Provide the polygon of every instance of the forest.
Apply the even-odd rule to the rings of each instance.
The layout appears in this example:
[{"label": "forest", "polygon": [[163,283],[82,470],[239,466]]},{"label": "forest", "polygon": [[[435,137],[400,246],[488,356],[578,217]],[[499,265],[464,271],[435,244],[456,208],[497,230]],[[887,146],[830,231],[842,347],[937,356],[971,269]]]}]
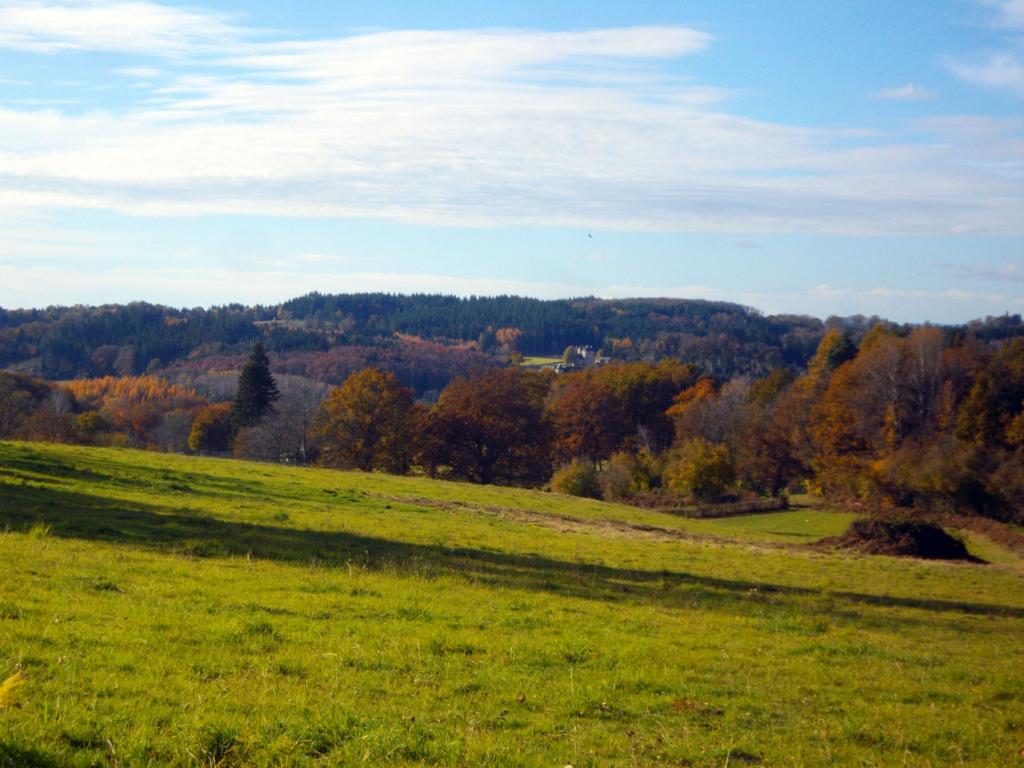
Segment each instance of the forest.
[{"label": "forest", "polygon": [[339,385],[274,369],[275,352],[260,341],[234,370],[174,377],[151,374],[100,377],[51,383],[16,373],[0,373],[0,437],[136,447],[467,480],[475,483],[545,487],[564,493],[663,508],[781,498],[806,489],[845,505],[974,515],[1024,521],[1024,338],[998,333],[994,323],[978,328],[900,327],[879,322],[863,334],[833,326],[824,333],[805,367],[779,365],[763,373],[726,376],[672,356],[646,360],[621,360],[560,374],[493,358],[454,376],[427,400],[392,372],[370,364],[349,372]]},{"label": "forest", "polygon": [[[281,370],[302,375],[306,370],[337,385],[356,368],[373,364],[393,371],[421,394],[484,362],[473,354],[503,357],[560,354],[569,345],[589,345],[620,361],[655,360],[670,357],[698,365],[714,376],[759,375],[781,365],[804,367],[829,326],[863,334],[878,318],[832,318],[826,322],[805,316],[766,316],[750,308],[722,302],[664,299],[600,300],[592,298],[548,301],[528,298],[371,294],[327,295],[313,293],[272,307],[232,305],[208,308],[178,309],[142,303],[93,307],[79,306],[24,310],[0,310],[0,368],[50,380],[138,375],[178,368],[207,370],[215,365],[238,369],[255,340],[262,340]],[[1019,316],[978,323],[975,334],[1024,333]],[[331,356],[357,361],[338,373]]]}]

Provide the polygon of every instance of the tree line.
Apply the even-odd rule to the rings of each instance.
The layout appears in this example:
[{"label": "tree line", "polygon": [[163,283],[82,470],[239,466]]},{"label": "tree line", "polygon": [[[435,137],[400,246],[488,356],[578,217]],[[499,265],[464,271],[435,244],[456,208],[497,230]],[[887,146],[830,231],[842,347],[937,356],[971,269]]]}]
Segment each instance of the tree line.
[{"label": "tree line", "polygon": [[[177,366],[220,356],[245,356],[255,341],[262,341],[275,360],[301,360],[310,369],[329,365],[339,350],[358,350],[367,365],[382,366],[371,359],[374,349],[388,355],[410,353],[412,339],[503,358],[558,354],[568,346],[589,345],[618,361],[656,361],[669,357],[698,365],[711,376],[730,377],[739,374],[759,376],[781,366],[804,368],[826,332],[833,328],[850,332],[857,340],[876,324],[877,318],[830,318],[825,321],[797,315],[766,316],[753,309],[725,302],[666,299],[599,300],[594,298],[545,300],[511,296],[461,297],[439,295],[349,294],[329,295],[314,293],[274,306],[232,305],[178,309],[139,302],[123,305],[56,307],[25,310],[0,310],[0,368],[50,380],[160,374]],[[982,341],[1024,335],[1024,324],[1016,314],[973,323],[967,329]],[[427,361],[417,361],[417,375],[431,386],[414,385],[418,392],[448,383],[453,366],[445,364],[435,372]]]},{"label": "tree line", "polygon": [[217,403],[186,387],[156,377],[108,378],[54,385],[13,374],[0,374],[0,436],[153,447],[392,473],[414,473],[473,482],[552,488],[565,493],[658,506],[778,497],[804,488],[849,504],[974,513],[1004,519],[1024,519],[1024,338],[984,339],[968,332],[921,327],[906,333],[880,323],[860,338],[834,328],[825,334],[805,370],[781,366],[762,376],[715,377],[698,366],[671,358],[658,362],[620,362],[559,375],[512,366],[483,368],[452,380],[432,403],[423,402],[392,373],[367,366],[333,388],[299,377],[273,376],[265,349],[258,343],[228,396]]}]

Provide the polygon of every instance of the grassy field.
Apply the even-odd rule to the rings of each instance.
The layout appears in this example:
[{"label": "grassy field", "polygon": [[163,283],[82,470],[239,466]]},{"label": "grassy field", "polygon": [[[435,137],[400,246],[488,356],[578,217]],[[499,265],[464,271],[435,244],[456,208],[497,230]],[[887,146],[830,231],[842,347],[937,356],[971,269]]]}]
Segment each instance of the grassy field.
[{"label": "grassy field", "polygon": [[524,367],[541,367],[547,365],[552,365],[562,361],[562,357],[528,356],[530,357],[524,357],[521,365]]},{"label": "grassy field", "polygon": [[850,517],[808,508],[723,520],[694,520],[538,492],[107,449],[0,443],[0,681],[19,669],[26,679],[14,702],[0,709],[0,766],[156,765],[733,766],[831,765],[1024,766],[1024,562],[986,539],[968,539],[987,565],[934,563],[834,554],[807,545],[844,529]]}]

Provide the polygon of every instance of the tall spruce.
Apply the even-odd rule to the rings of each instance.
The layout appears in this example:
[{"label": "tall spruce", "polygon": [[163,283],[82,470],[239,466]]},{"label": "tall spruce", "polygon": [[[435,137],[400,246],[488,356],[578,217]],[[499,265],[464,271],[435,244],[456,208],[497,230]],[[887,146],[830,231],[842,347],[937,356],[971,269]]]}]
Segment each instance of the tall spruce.
[{"label": "tall spruce", "polygon": [[240,373],[236,395],[232,406],[231,423],[235,430],[256,426],[264,415],[273,411],[273,403],[281,397],[271,372],[269,362],[262,342],[256,342],[249,359]]}]

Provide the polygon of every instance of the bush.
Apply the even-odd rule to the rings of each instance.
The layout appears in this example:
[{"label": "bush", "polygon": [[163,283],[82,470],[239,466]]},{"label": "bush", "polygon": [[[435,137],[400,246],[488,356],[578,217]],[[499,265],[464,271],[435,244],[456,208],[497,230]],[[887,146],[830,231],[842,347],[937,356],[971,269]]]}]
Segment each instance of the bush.
[{"label": "bush", "polygon": [[571,463],[564,466],[555,473],[551,480],[551,487],[553,491],[573,496],[600,499],[602,495],[601,487],[598,480],[598,475],[595,465],[588,460],[573,459]]},{"label": "bush", "polygon": [[667,486],[672,490],[689,496],[698,501],[709,502],[715,501],[725,493],[735,481],[735,470],[727,448],[723,445],[711,443],[701,438],[691,438],[682,445],[676,459],[669,463],[665,473]]},{"label": "bush", "polygon": [[200,410],[193,422],[188,441],[189,448],[195,452],[225,453],[230,450],[233,435],[230,421],[231,403],[220,403],[208,406]]},{"label": "bush", "polygon": [[628,499],[638,493],[649,491],[654,484],[655,469],[651,465],[651,457],[644,455],[640,456],[627,452],[620,452],[613,455],[604,469],[599,475],[599,481],[604,499],[609,501]]},{"label": "bush", "polygon": [[87,440],[100,432],[107,431],[110,427],[98,411],[88,411],[79,415],[76,420],[76,427],[82,438]]},{"label": "bush", "polygon": [[[113,445],[118,437],[125,438],[124,433],[111,432],[111,426],[98,411],[88,411],[79,415],[75,419],[75,435],[79,443],[87,445]],[[122,445],[127,444],[127,440],[123,440],[118,443]]]},{"label": "bush", "polygon": [[940,526],[907,518],[893,517],[869,517],[855,520],[841,536],[823,540],[823,544],[870,554],[880,554],[935,559],[968,560],[972,559],[962,541],[949,535]]}]

